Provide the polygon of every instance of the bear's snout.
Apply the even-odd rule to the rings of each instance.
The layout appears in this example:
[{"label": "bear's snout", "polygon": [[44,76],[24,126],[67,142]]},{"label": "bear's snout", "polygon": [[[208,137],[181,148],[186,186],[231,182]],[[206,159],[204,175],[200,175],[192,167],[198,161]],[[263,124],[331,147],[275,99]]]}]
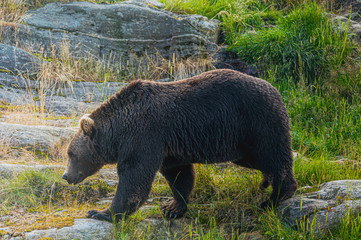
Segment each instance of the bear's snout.
[{"label": "bear's snout", "polygon": [[62,179],[66,180],[68,183],[69,184],[71,184],[72,183],[71,178],[71,176],[70,178],[68,172],[65,172],[62,177]]},{"label": "bear's snout", "polygon": [[66,173],[64,173],[62,177],[62,179],[67,180],[68,180],[68,174]]},{"label": "bear's snout", "polygon": [[62,177],[62,179],[66,180],[68,183],[69,184],[74,184],[74,185],[79,183],[83,181],[86,178],[84,174],[83,173],[79,173],[75,175],[70,174],[67,172],[65,172]]}]

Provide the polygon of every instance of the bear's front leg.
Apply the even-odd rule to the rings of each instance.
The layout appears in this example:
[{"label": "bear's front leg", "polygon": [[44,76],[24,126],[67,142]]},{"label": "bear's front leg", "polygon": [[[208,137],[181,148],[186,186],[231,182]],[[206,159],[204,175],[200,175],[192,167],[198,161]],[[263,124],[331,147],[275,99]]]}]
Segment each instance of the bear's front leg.
[{"label": "bear's front leg", "polygon": [[162,208],[167,218],[181,218],[186,213],[188,200],[195,183],[195,172],[194,168],[192,164],[187,165],[170,168],[162,168],[161,171],[162,174],[166,179],[168,183],[171,188],[173,194],[173,198],[172,202],[168,205]]},{"label": "bear's front leg", "polygon": [[153,180],[158,169],[153,166],[147,166],[147,164],[140,164],[136,166],[132,166],[128,168],[118,168],[119,180],[115,196],[110,207],[102,211],[92,210],[88,212],[87,217],[112,222],[115,220],[117,222],[124,217],[130,215],[136,211],[146,200],[150,192]]}]

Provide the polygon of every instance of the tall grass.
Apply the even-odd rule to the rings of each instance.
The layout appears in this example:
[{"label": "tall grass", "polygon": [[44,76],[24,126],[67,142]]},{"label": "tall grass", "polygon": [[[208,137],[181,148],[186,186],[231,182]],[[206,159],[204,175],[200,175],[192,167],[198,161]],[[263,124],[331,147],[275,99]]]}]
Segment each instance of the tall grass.
[{"label": "tall grass", "polygon": [[254,33],[240,36],[234,46],[230,47],[237,52],[241,59],[251,64],[255,63],[261,72],[272,71],[278,79],[298,81],[303,78],[310,84],[316,82],[320,77],[324,78],[329,76],[328,74],[331,69],[340,67],[350,55],[353,51],[353,46],[348,38],[347,29],[345,31],[337,30],[334,24],[325,13],[324,9],[315,3],[311,2],[303,5],[295,9],[285,16],[278,19],[274,28],[265,28]]},{"label": "tall grass", "polygon": [[24,15],[27,10],[22,0],[17,1],[9,0],[3,0],[1,1],[0,2],[0,44],[2,40],[4,28],[9,27],[16,27],[19,22],[21,21],[21,17]]},{"label": "tall grass", "polygon": [[167,10],[181,13],[198,14],[205,16],[211,19],[217,19],[221,21],[221,25],[225,36],[225,40],[227,44],[233,44],[239,34],[251,29],[258,29],[269,23],[272,23],[276,18],[277,13],[272,6],[268,6],[265,1],[257,0],[244,0],[240,1],[228,0],[205,0],[201,1],[197,0],[161,0],[165,5]]},{"label": "tall grass", "polygon": [[[288,109],[291,122],[291,129],[293,149],[315,157],[330,157],[341,156],[348,157],[352,159],[359,159],[361,156],[360,142],[361,136],[361,107],[360,109],[361,100],[359,92],[359,88],[353,89],[353,98],[347,98],[340,96],[335,87],[325,90],[325,85],[316,83],[308,87],[302,80],[298,83],[288,82],[276,83],[277,80],[272,76],[268,78],[280,91],[284,101]],[[352,81],[360,82],[361,78],[356,76]]]},{"label": "tall grass", "polygon": [[4,0],[0,1],[0,26],[3,25],[20,22],[19,21],[22,15],[26,12],[27,8],[24,6],[24,2],[21,0],[17,1],[7,0]]}]

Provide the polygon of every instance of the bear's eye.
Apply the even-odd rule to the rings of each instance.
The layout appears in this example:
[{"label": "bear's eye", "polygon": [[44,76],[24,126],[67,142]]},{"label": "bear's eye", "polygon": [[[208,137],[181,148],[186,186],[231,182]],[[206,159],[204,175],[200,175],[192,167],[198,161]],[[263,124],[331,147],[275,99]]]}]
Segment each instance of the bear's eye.
[{"label": "bear's eye", "polygon": [[68,152],[68,157],[70,158],[74,157],[74,154],[72,152]]}]

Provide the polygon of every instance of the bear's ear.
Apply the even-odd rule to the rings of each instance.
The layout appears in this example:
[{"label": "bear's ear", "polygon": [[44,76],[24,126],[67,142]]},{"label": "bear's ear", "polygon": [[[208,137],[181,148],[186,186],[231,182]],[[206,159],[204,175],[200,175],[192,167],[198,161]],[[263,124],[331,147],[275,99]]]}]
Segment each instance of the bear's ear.
[{"label": "bear's ear", "polygon": [[89,114],[86,114],[81,118],[79,122],[80,122],[80,127],[84,133],[86,135],[92,138],[94,136],[95,132],[95,127],[94,120],[89,117]]}]

